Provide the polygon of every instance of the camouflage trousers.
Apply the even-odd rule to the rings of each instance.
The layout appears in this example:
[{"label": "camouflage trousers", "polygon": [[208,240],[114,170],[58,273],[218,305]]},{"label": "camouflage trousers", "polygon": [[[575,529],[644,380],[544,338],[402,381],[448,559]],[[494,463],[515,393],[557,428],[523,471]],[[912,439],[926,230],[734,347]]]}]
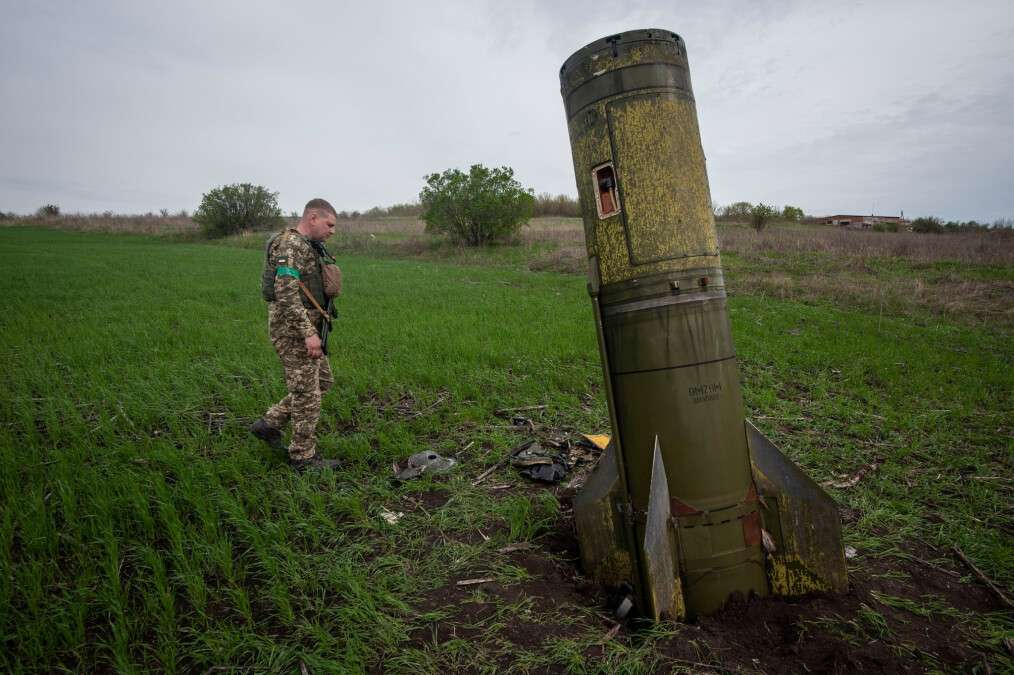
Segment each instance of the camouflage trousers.
[{"label": "camouflage trousers", "polygon": [[284,336],[271,339],[283,367],[288,394],[265,413],[263,418],[268,425],[276,429],[283,429],[286,423],[292,422],[292,437],[289,446],[289,455],[291,460],[305,460],[316,454],[316,428],[320,414],[322,395],[333,386],[333,376],[327,356],[315,360],[309,356],[303,339]]}]

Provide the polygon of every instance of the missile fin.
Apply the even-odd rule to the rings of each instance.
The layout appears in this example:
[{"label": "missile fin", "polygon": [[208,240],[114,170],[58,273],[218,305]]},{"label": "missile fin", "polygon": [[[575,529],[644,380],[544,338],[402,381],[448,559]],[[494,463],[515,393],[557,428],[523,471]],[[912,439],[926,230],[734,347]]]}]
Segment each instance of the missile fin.
[{"label": "missile fin", "polygon": [[643,546],[643,554],[646,589],[645,596],[648,602],[647,613],[656,621],[665,616],[677,620],[684,619],[686,612],[675,556],[672,532],[672,519],[667,477],[658,439],[656,435],[653,455],[650,488]]},{"label": "missile fin", "polygon": [[745,425],[754,477],[760,496],[764,533],[769,535],[767,571],[772,594],[786,596],[796,596],[814,592],[846,592],[848,587],[839,513],[835,501],[797,465],[788,458],[750,422],[746,420]]},{"label": "missile fin", "polygon": [[626,503],[619,477],[616,454],[613,444],[609,443],[598,464],[584,486],[575,496],[573,506],[583,568],[587,576],[607,586],[616,586],[633,581],[636,577],[636,565],[629,541],[629,535],[624,510]]}]

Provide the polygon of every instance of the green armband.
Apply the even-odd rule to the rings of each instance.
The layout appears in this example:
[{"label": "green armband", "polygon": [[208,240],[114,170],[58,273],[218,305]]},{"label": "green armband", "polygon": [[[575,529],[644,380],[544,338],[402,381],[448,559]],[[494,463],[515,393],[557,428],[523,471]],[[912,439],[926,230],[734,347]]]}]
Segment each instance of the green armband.
[{"label": "green armband", "polygon": [[276,270],[276,276],[290,276],[299,279],[301,275],[297,269],[290,267],[278,267]]}]

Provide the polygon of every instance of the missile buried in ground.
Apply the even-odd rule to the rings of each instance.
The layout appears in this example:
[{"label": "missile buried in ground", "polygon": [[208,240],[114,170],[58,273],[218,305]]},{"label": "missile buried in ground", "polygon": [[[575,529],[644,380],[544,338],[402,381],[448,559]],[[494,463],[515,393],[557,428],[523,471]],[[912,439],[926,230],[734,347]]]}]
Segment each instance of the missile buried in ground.
[{"label": "missile buried in ground", "polygon": [[589,291],[592,298],[613,435],[599,466],[575,501],[574,509],[585,572],[603,584],[633,587],[637,611],[652,618],[683,618],[715,612],[733,595],[800,595],[817,591],[845,591],[847,584],[839,517],[833,500],[745,419],[708,184],[684,42],[673,32],[652,29],[627,32],[593,42],[566,59],[560,73],[589,260]]}]

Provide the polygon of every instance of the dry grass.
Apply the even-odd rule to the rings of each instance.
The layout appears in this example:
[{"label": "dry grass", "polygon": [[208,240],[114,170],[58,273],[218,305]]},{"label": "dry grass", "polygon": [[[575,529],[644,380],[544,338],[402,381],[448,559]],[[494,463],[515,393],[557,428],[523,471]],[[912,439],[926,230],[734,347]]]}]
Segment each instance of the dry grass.
[{"label": "dry grass", "polygon": [[541,218],[533,219],[528,226],[524,227],[519,236],[523,241],[536,242],[552,241],[562,245],[575,244],[579,246],[584,250],[584,233],[582,221],[576,218],[563,218],[553,217],[551,218]]},{"label": "dry grass", "polygon": [[356,236],[381,235],[420,236],[425,233],[425,223],[420,219],[413,217],[386,217],[382,218],[367,218],[351,220],[337,220],[336,233]]},{"label": "dry grass", "polygon": [[840,307],[860,309],[882,316],[924,314],[957,319],[965,323],[1008,329],[1014,326],[1014,282],[999,280],[976,280],[949,278],[929,280],[919,277],[896,277],[885,283],[869,273],[793,275],[777,270],[762,273],[732,270],[729,276],[733,293],[830,303]]},{"label": "dry grass", "polygon": [[962,263],[996,265],[1014,265],[1014,232],[1006,230],[989,233],[921,234],[909,232],[890,233],[822,227],[769,228],[760,233],[740,225],[719,226],[721,248],[723,252],[751,255],[773,252],[780,253],[825,253],[854,260],[877,258],[904,259],[913,262],[933,262],[950,261]]},{"label": "dry grass", "polygon": [[75,214],[50,217],[34,217],[19,218],[3,221],[2,226],[27,226],[87,232],[97,232],[119,234],[169,235],[199,233],[200,227],[191,218],[182,216],[163,216],[151,214],[141,215],[92,215]]},{"label": "dry grass", "polygon": [[[1002,330],[1014,325],[1014,232],[947,234],[885,233],[793,224],[775,225],[759,233],[741,223],[720,223],[717,228],[731,292],[834,304],[880,314],[939,316],[974,324],[999,326]],[[523,228],[512,245],[478,251],[459,248],[425,234],[423,222],[410,218],[365,219],[340,222],[335,247],[346,252],[479,264],[523,265],[532,270],[584,274],[587,268],[582,221],[578,218],[537,218]]]},{"label": "dry grass", "polygon": [[[718,223],[722,252],[750,256],[772,253],[824,253],[857,261],[875,258],[902,259],[913,262],[937,262],[948,261],[981,265],[1014,265],[1014,231],[1006,230],[986,234],[968,233],[930,235],[911,233],[886,233],[842,229],[819,226],[775,226],[758,233],[741,223]],[[199,232],[200,227],[189,217],[146,215],[68,215],[47,218],[31,217],[2,221],[5,226],[32,226],[79,231],[160,235]],[[543,217],[534,219],[521,230],[514,244],[532,248],[548,245],[555,249],[574,247],[563,258],[584,254],[583,226],[579,218]],[[336,231],[342,238],[399,239],[425,236],[425,223],[416,217],[384,217],[338,221]]]},{"label": "dry grass", "polygon": [[337,250],[372,255],[390,255],[431,260],[452,260],[460,263],[522,265],[534,270],[545,270],[563,272],[583,272],[586,268],[583,230],[580,219],[559,217],[534,218],[512,241],[484,249],[471,249],[453,244],[443,238],[426,234],[424,221],[413,218],[382,218],[339,221],[332,242]]},{"label": "dry grass", "polygon": [[948,234],[884,233],[816,227],[773,228],[759,233],[745,227],[719,226],[723,260],[733,292],[827,303],[882,314],[937,316],[1006,330],[1014,325],[1014,237],[1011,232]]}]

